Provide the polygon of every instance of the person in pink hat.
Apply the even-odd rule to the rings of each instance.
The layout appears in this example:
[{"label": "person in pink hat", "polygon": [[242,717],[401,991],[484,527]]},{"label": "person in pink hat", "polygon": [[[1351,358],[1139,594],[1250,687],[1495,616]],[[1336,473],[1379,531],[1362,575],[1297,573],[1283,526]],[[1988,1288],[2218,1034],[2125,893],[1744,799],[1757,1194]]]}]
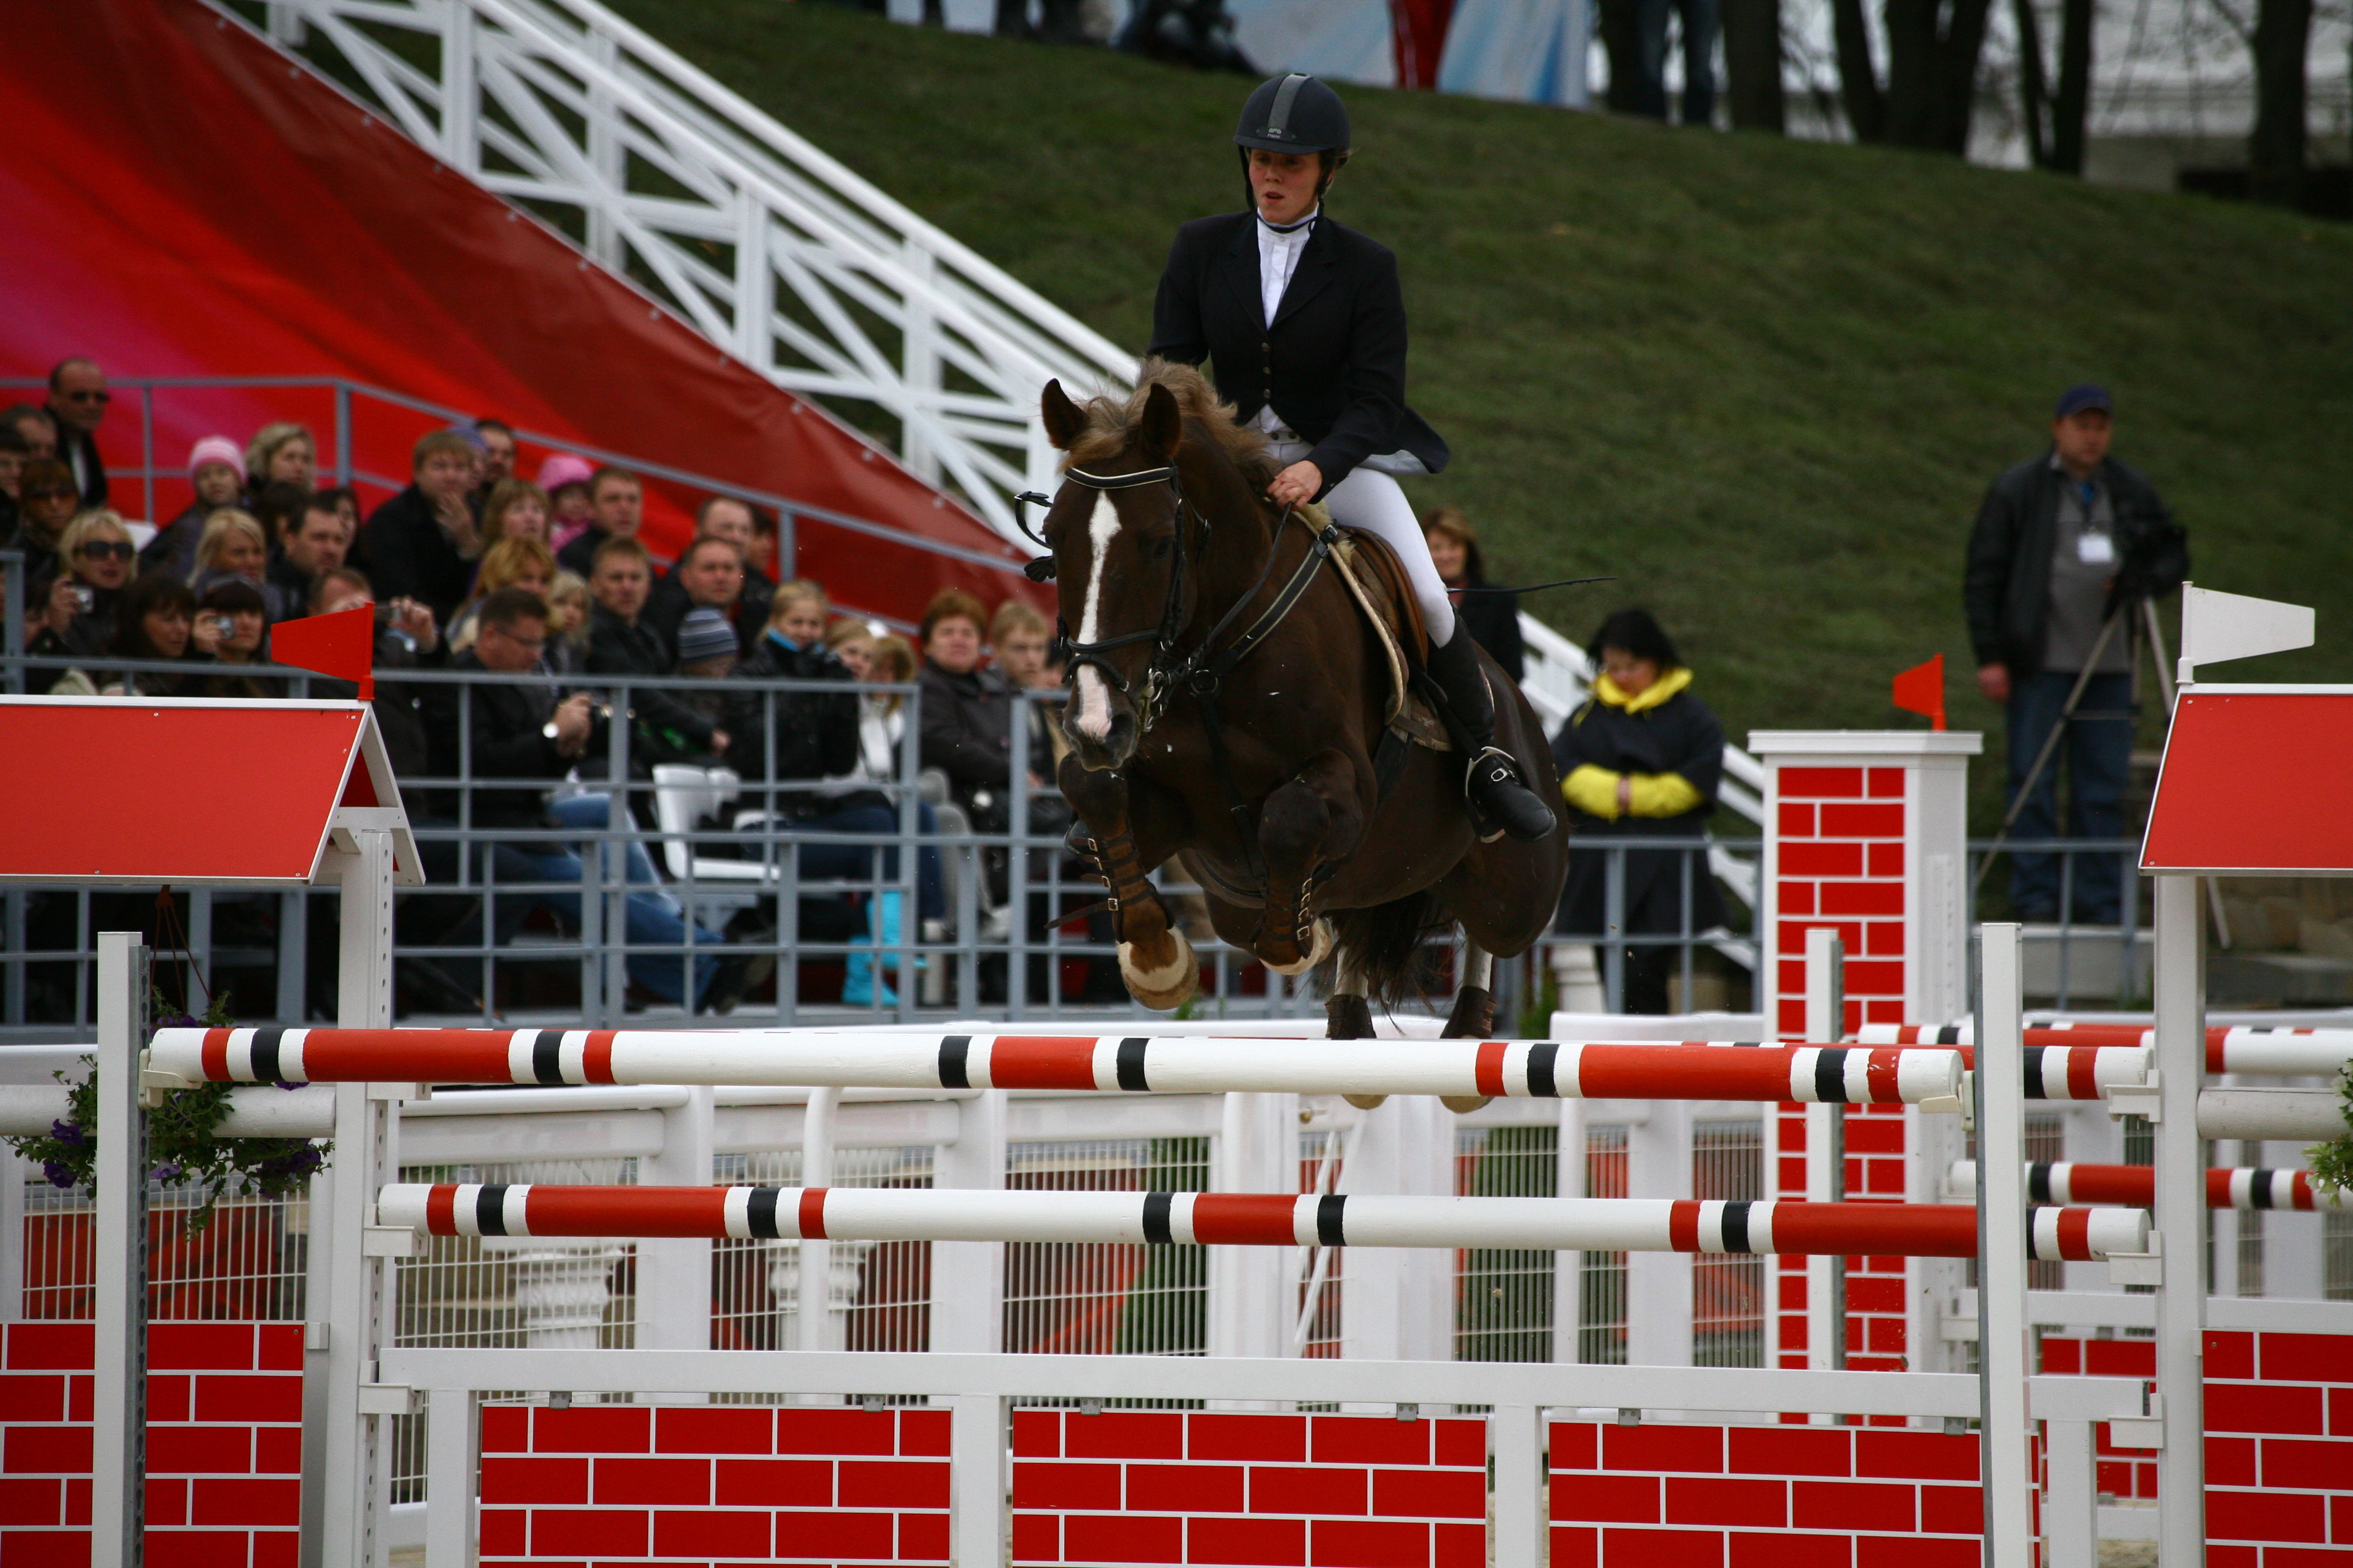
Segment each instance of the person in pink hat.
[{"label": "person in pink hat", "polygon": [[188,473],[195,493],[191,504],[152,539],[139,553],[140,574],[163,571],[185,580],[194,573],[196,551],[206,520],[219,508],[238,505],[247,475],[244,454],[236,442],[222,435],[211,435],[195,441],[188,460]]},{"label": "person in pink hat", "polygon": [[555,453],[543,461],[539,470],[537,483],[548,497],[552,509],[550,543],[558,550],[588,529],[591,509],[589,486],[595,467],[582,458],[567,453]]}]

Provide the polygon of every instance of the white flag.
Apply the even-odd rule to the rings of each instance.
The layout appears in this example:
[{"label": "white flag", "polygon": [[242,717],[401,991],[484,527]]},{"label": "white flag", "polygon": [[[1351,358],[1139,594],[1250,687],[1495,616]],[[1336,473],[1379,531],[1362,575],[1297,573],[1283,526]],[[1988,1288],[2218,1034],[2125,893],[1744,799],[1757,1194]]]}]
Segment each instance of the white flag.
[{"label": "white flag", "polygon": [[2196,666],[2308,647],[2315,642],[2315,611],[2310,607],[2184,585],[2180,679],[2186,683],[2193,679]]}]

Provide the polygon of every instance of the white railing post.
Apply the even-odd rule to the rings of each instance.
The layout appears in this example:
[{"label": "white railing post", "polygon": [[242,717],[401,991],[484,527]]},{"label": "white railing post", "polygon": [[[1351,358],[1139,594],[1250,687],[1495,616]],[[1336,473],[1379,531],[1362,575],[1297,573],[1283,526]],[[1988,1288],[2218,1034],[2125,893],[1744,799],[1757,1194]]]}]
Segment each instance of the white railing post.
[{"label": "white railing post", "polygon": [[[586,248],[592,258],[617,270],[623,261],[620,231],[616,214],[618,200],[625,189],[626,150],[618,132],[618,108],[598,75],[591,75],[586,89],[586,157],[598,187],[586,194],[584,201]],[[590,61],[608,71],[617,67],[620,50],[610,30],[592,24],[582,40]],[[768,356],[764,354],[754,362],[765,368]],[[461,7],[466,0],[450,0]]]},{"label": "white railing post", "polygon": [[[933,1242],[929,1349],[934,1352],[994,1353],[1003,1349],[1004,1246],[998,1242]],[[1003,1188],[1006,1160],[1005,1091],[991,1089],[958,1103],[958,1132],[954,1142],[941,1146],[935,1157],[934,1185],[942,1189],[997,1190]]]},{"label": "white railing post", "polygon": [[[1804,1037],[1809,1042],[1834,1043],[1844,1036],[1843,945],[1836,927],[1818,927],[1805,931]],[[1843,1258],[1818,1255],[1806,1258],[1808,1345],[1807,1365],[1813,1370],[1834,1370],[1844,1366],[1847,1331]],[[1805,1109],[1808,1202],[1836,1202],[1844,1198],[1844,1106],[1813,1102]]]},{"label": "white railing post", "polygon": [[479,176],[481,165],[480,153],[478,40],[480,21],[471,7],[461,3],[448,5],[442,40],[440,97],[441,156],[451,167],[471,178]]},{"label": "white railing post", "polygon": [[[711,1280],[712,1244],[705,1239],[663,1238],[638,1241],[636,1345],[650,1349],[707,1349],[711,1347]],[[640,1180],[648,1184],[704,1185],[713,1177],[713,1089],[705,1085],[687,1088],[685,1104],[662,1110],[663,1145],[660,1154],[640,1162]]]},{"label": "white railing post", "polygon": [[[1354,1359],[1451,1361],[1453,1254],[1442,1249],[1350,1248],[1341,1301],[1344,1356]],[[1355,1160],[1340,1188],[1352,1194],[1451,1195],[1454,1119],[1432,1096],[1395,1096],[1364,1116]]]},{"label": "white railing post", "polygon": [[144,1045],[149,955],[137,932],[108,931],[98,935],[97,1049],[98,1141],[94,1231],[96,1294],[90,1562],[93,1568],[137,1568],[143,1556],[147,1277],[146,1131],[140,1055]]},{"label": "white railing post", "polygon": [[[478,1536],[475,1484],[479,1429],[473,1391],[461,1386],[431,1389],[427,1414],[426,1485],[427,1500],[425,1551],[427,1568],[470,1568],[476,1559]],[[650,1395],[654,1402],[675,1402],[679,1395]]]},{"label": "white railing post", "polygon": [[[1573,1364],[1581,1359],[1583,1254],[1581,1250],[1565,1249],[1554,1253],[1554,1310],[1552,1362]],[[1565,1199],[1587,1197],[1588,1137],[1583,1100],[1565,1098],[1560,1103],[1556,1155],[1556,1195]]]},{"label": "white railing post", "polygon": [[959,1394],[952,1398],[953,1551],[955,1568],[999,1568],[1007,1554],[1008,1399],[999,1394]]},{"label": "white railing post", "polygon": [[[833,1243],[824,1239],[804,1239],[797,1243],[797,1274],[796,1348],[805,1352],[838,1348],[828,1343]],[[835,1178],[835,1116],[842,1092],[838,1088],[823,1087],[811,1089],[805,1111],[800,1184],[806,1189],[830,1187]]]},{"label": "white railing post", "polygon": [[2048,1482],[2042,1504],[2042,1528],[2046,1549],[2045,1568],[2098,1568],[2096,1467],[2095,1457],[2096,1424],[2089,1420],[2054,1417],[2046,1420],[2043,1426]]},{"label": "white railing post", "polygon": [[1486,1423],[1493,1471],[1492,1515],[1492,1568],[1538,1568],[1546,1562],[1546,1483],[1542,1457],[1545,1449],[1544,1407],[1532,1405],[1508,1405],[1493,1406]]},{"label": "white railing post", "polygon": [[1979,1006],[1975,1075],[1978,1186],[1978,1313],[1985,1561],[1989,1568],[2009,1568],[2031,1562],[2033,1530],[2031,1510],[2027,1382],[2030,1352],[2026,1314],[2026,1201],[2023,1169],[2023,1027],[2018,924],[2004,922],[1980,926]]},{"label": "white railing post", "polygon": [[[1689,1366],[1693,1356],[1694,1269],[1690,1255],[1663,1252],[1630,1252],[1627,1255],[1626,1303],[1627,1363],[1631,1365]],[[1689,1198],[1693,1194],[1693,1136],[1690,1101],[1651,1100],[1646,1115],[1628,1128],[1628,1195],[1643,1198]]]},{"label": "white railing post", "polygon": [[2158,1454],[2159,1557],[2166,1568],[2189,1568],[2203,1559],[2202,1345],[2207,1296],[2200,1245],[2205,1215],[2204,1155],[2197,1124],[2197,1100],[2204,1075],[2205,959],[2198,879],[2179,873],[2156,877],[2153,1069],[2160,1091],[2154,1130],[2156,1180],[2151,1245],[2163,1276],[2157,1293],[2156,1396],[2161,1403],[2163,1444]]},{"label": "white railing post", "polygon": [[[1276,1357],[1293,1353],[1286,1319],[1286,1292],[1294,1255],[1285,1248],[1217,1247],[1208,1252],[1208,1354]],[[1227,1192],[1286,1193],[1297,1190],[1299,1131],[1296,1095],[1229,1093],[1222,1096],[1221,1123],[1215,1152],[1213,1190]]]},{"label": "white railing post", "polygon": [[913,237],[904,243],[902,255],[913,282],[921,286],[922,294],[911,291],[902,305],[902,372],[906,388],[906,410],[899,452],[903,464],[925,483],[938,484],[941,475],[940,458],[925,429],[924,420],[938,417],[942,385],[937,322],[923,299],[937,284],[936,257]]},{"label": "white railing post", "polygon": [[0,1246],[0,1325],[24,1319],[26,1209],[25,1181],[29,1162],[24,1162],[12,1149],[0,1147],[0,1237],[6,1244]]}]

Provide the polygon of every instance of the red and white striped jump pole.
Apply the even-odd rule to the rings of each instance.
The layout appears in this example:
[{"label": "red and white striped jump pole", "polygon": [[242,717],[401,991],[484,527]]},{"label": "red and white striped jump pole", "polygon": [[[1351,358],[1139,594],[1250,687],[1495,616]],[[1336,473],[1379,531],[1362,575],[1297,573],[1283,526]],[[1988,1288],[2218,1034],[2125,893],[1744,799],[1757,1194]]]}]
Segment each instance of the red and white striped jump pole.
[{"label": "red and white striped jump pole", "polygon": [[1925,1104],[1958,1110],[1960,1057],[1952,1050],[1759,1045],[1737,1049],[1695,1048],[1696,1044],[1567,1044],[1542,1041],[1401,1040],[837,1033],[793,1029],[761,1031],[170,1028],[156,1031],[147,1068],[193,1082],[415,1081],[454,1084],[687,1084],[950,1089],[975,1088],[1183,1092],[1222,1091]]},{"label": "red and white striped jump pole", "polygon": [[[1672,1200],[839,1188],[582,1186],[465,1184],[385,1185],[377,1197],[378,1223],[439,1235],[1257,1245],[1950,1257],[1975,1256],[1978,1228],[1974,1206]],[[2076,1207],[2038,1209],[2030,1231],[2036,1260],[2090,1261],[2147,1248],[2147,1215],[2133,1209]]]},{"label": "red and white striped jump pole", "polygon": [[[2298,1029],[2216,1026],[2207,1029],[2207,1071],[2270,1075],[2317,1075],[2339,1073],[2353,1060],[2353,1028]],[[2025,1029],[2027,1047],[2147,1047],[2154,1044],[2154,1030],[2141,1026],[2062,1023]],[[1946,1026],[1866,1026],[1858,1033],[1861,1043],[1877,1046],[1969,1046],[1974,1039],[1971,1023]]]},{"label": "red and white striped jump pole", "polygon": [[[2078,1163],[2031,1163],[2025,1167],[2028,1196],[2036,1204],[2148,1205],[2154,1203],[2155,1177],[2153,1167]],[[2262,1168],[2212,1167],[2206,1171],[2207,1206],[2217,1209],[2337,1210],[2353,1208],[2353,1198],[2341,1189],[2316,1186],[2308,1172]],[[1956,1194],[1973,1190],[1977,1179],[1975,1161],[1959,1161],[1950,1167],[1948,1191]]]}]

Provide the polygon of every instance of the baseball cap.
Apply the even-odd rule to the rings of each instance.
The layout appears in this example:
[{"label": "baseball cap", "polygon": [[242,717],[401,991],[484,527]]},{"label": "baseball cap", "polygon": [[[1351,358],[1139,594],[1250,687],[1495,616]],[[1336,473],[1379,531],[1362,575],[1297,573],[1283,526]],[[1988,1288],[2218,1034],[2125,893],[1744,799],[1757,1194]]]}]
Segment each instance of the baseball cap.
[{"label": "baseball cap", "polygon": [[2080,384],[2066,390],[2059,399],[2054,411],[2054,418],[2063,419],[2086,409],[2096,409],[2113,415],[2114,407],[2110,395],[2105,388],[2096,384]]}]

